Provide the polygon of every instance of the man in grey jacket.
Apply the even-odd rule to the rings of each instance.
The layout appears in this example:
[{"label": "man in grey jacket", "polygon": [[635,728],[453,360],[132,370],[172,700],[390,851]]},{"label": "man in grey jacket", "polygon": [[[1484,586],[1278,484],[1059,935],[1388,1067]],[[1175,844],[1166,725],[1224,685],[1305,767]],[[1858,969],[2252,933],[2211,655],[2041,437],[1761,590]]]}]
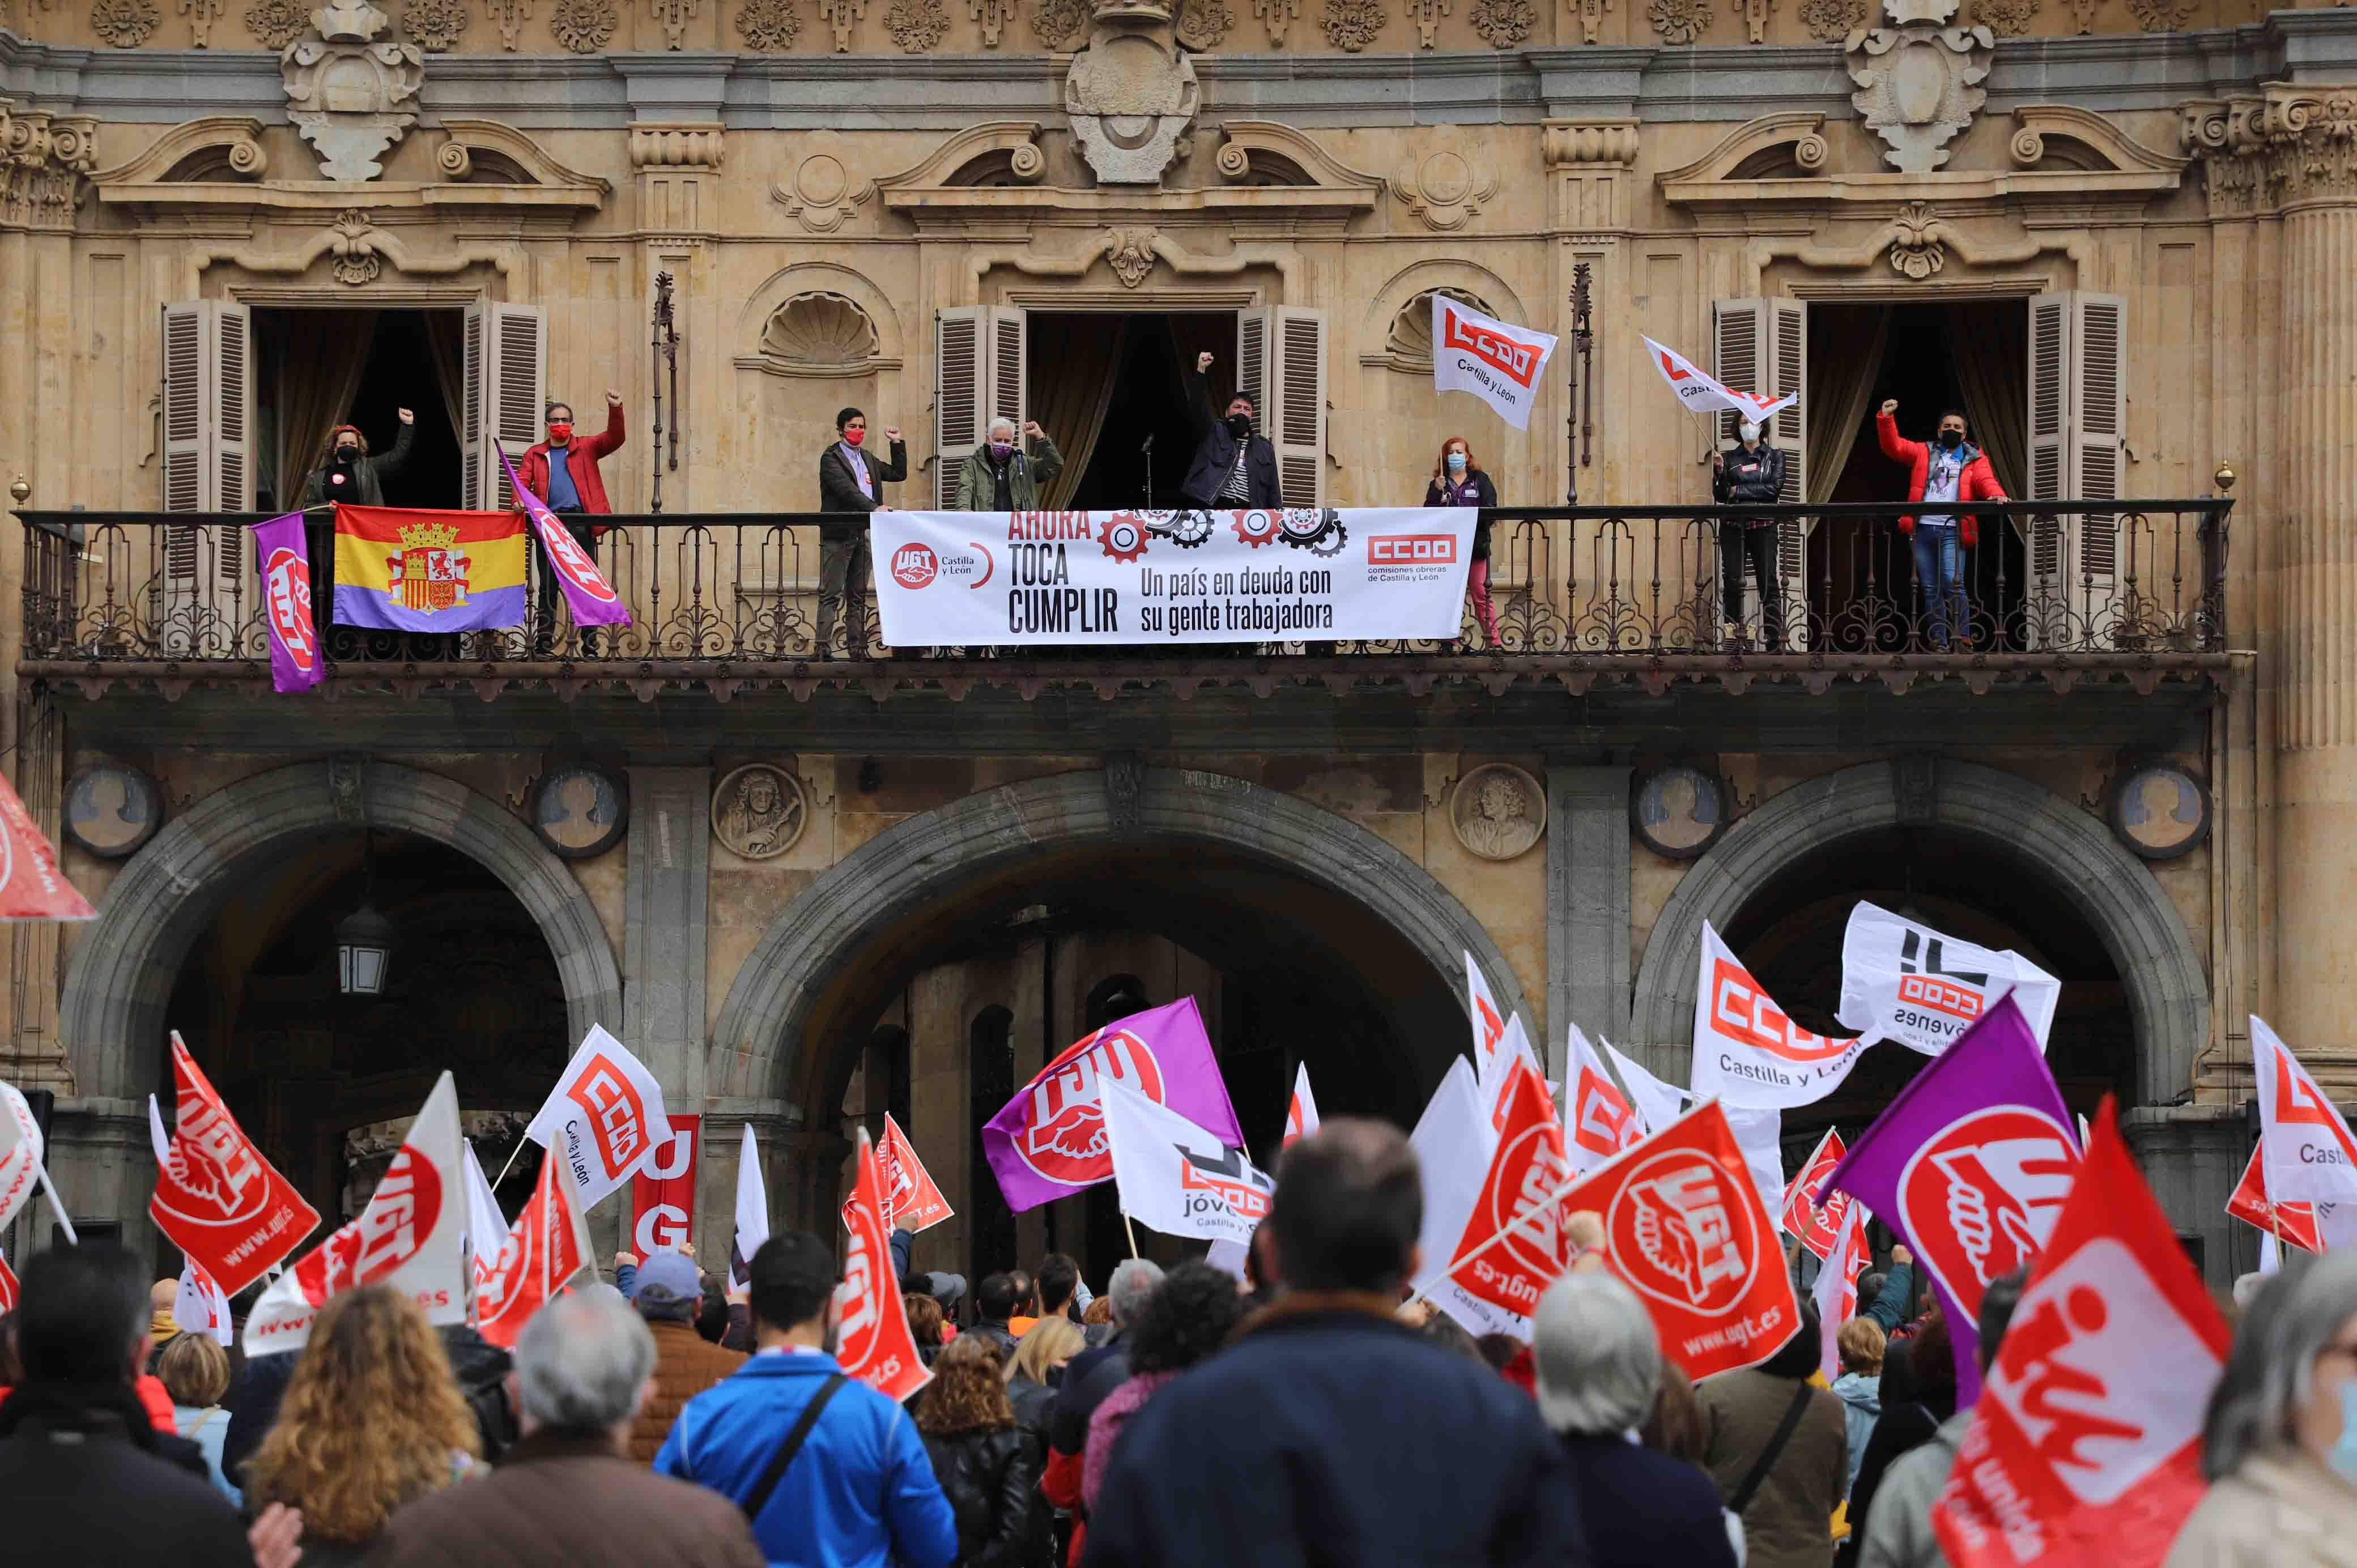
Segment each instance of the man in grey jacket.
[{"label": "man in grey jacket", "polygon": [[[1891,1463],[1874,1496],[1859,1560],[1859,1568],[1948,1568],[1930,1517],[1953,1472],[1962,1441],[1975,1416],[1970,1407],[1959,1410],[1939,1427],[1932,1439]],[[2026,1271],[2017,1271],[1988,1283],[1980,1310],[1978,1359],[1984,1371],[1993,1364],[2026,1284]]]}]

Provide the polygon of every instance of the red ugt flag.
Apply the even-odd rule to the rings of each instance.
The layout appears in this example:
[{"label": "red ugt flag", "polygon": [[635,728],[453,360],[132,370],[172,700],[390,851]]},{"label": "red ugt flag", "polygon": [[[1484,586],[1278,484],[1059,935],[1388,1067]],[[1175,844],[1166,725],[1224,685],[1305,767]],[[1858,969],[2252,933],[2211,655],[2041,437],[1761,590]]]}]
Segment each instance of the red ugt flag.
[{"label": "red ugt flag", "polygon": [[919,1358],[890,1260],[880,1160],[864,1127],[858,1134],[855,1191],[843,1214],[848,1231],[843,1283],[836,1293],[839,1310],[837,1360],[844,1371],[898,1402],[905,1401],[932,1380]]},{"label": "red ugt flag", "polygon": [[544,1159],[532,1197],[513,1226],[478,1297],[479,1331],[489,1343],[511,1348],[533,1314],[593,1261],[584,1217],[576,1200],[576,1186],[553,1153]]},{"label": "red ugt flag", "polygon": [[1854,1199],[1847,1192],[1825,1192],[1821,1206],[1817,1197],[1822,1186],[1840,1164],[1847,1151],[1836,1130],[1828,1129],[1798,1177],[1788,1187],[1781,1219],[1782,1228],[1822,1261],[1830,1261]]},{"label": "red ugt flag", "polygon": [[[1517,1058],[1507,1064],[1508,1078],[1500,1093],[1500,1136],[1448,1273],[1469,1294],[1525,1318],[1533,1316],[1540,1294],[1568,1267],[1568,1241],[1564,1220],[1569,1211],[1555,1195],[1571,1176],[1562,1128],[1543,1079],[1526,1061]],[[1502,1230],[1504,1239],[1490,1244]]]},{"label": "red ugt flag", "polygon": [[879,1158],[888,1221],[916,1233],[953,1217],[953,1210],[918,1157],[909,1139],[888,1112]]},{"label": "red ugt flag", "polygon": [[2227,1207],[2227,1214],[2276,1235],[2279,1240],[2317,1254],[2324,1251],[2318,1226],[2316,1207],[2313,1203],[2271,1202],[2266,1181],[2263,1146],[2255,1146]]},{"label": "red ugt flag", "polygon": [[211,1276],[225,1295],[235,1295],[295,1250],[316,1229],[320,1216],[252,1144],[174,1031],[171,1045],[178,1093],[176,1131],[167,1146],[159,1150],[157,1185],[148,1208],[159,1230]]},{"label": "red ugt flag", "polygon": [[2074,1185],[1990,1369],[1950,1481],[1931,1517],[1943,1551],[1958,1568],[2014,1568],[2017,1564],[2102,1562],[2109,1568],[2141,1568],[2160,1563],[2203,1490],[2198,1457],[2204,1411],[2230,1342],[2229,1333],[2126,1150],[2107,1097]]}]

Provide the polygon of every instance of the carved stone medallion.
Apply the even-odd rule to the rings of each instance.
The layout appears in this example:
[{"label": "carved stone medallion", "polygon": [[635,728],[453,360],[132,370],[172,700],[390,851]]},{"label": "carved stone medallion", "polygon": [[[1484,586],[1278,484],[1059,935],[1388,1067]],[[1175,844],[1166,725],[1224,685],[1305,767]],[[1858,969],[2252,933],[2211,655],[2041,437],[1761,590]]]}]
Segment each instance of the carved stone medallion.
[{"label": "carved stone medallion", "polygon": [[1487,861],[1508,861],[1530,851],[1544,832],[1547,810],[1544,791],[1529,772],[1509,764],[1490,764],[1473,769],[1459,781],[1453,791],[1449,809],[1452,826],[1458,841],[1468,852]]},{"label": "carved stone medallion", "polygon": [[1375,41],[1386,19],[1383,0],[1327,0],[1321,17],[1321,26],[1330,43],[1346,52],[1361,52]]},{"label": "carved stone medallion", "polygon": [[166,810],[165,793],[151,777],[137,768],[109,763],[85,767],[66,782],[60,813],[64,836],[74,847],[101,859],[126,858],[148,842],[162,824]]},{"label": "carved stone medallion", "polygon": [[297,0],[258,0],[244,12],[244,21],[256,41],[274,50],[282,49],[302,32],[307,18]]},{"label": "carved stone medallion", "polygon": [[1233,10],[1221,0],[1183,0],[1176,24],[1178,41],[1187,48],[1198,52],[1209,52],[1216,49],[1236,23]]},{"label": "carved stone medallion", "polygon": [[1853,31],[1865,26],[1868,18],[1868,8],[1864,0],[1802,0],[1798,16],[1811,37],[1820,42],[1841,42]]},{"label": "carved stone medallion", "polygon": [[550,21],[552,35],[561,46],[576,54],[598,53],[611,39],[619,23],[616,0],[554,0]]},{"label": "carved stone medallion", "polygon": [[1649,0],[1646,16],[1654,31],[1668,44],[1692,44],[1708,24],[1712,0]]},{"label": "carved stone medallion", "polygon": [[1514,48],[1530,37],[1536,25],[1536,9],[1531,0],[1474,0],[1469,18],[1477,33],[1496,49]]},{"label": "carved stone medallion", "polygon": [[1995,41],[1987,26],[1966,27],[1942,25],[1953,16],[1958,0],[1886,0],[1886,9],[1897,26],[1863,31],[1847,52],[1847,71],[1859,89],[1851,100],[1866,126],[1889,145],[1885,161],[1905,173],[1932,173],[1948,160],[1948,144],[1965,130],[1986,102],[1986,92],[1978,85],[1988,74]]},{"label": "carved stone medallion", "polygon": [[893,0],[884,16],[887,32],[906,53],[924,53],[940,45],[950,26],[943,0]]},{"label": "carved stone medallion", "polygon": [[463,35],[471,18],[464,0],[414,0],[404,12],[404,22],[407,31],[426,52],[445,52],[454,48]]},{"label": "carved stone medallion", "polygon": [[152,0],[91,0],[91,19],[92,30],[100,39],[116,48],[135,48],[145,41],[154,32],[159,21],[158,9]]},{"label": "carved stone medallion", "polygon": [[736,18],[736,28],[749,48],[760,52],[776,52],[791,48],[798,35],[800,25],[794,0],[744,0]]},{"label": "carved stone medallion", "polygon": [[748,860],[767,860],[784,854],[799,841],[809,821],[807,795],[799,779],[784,769],[767,764],[750,764],[733,770],[721,780],[713,796],[711,818],[716,839],[734,854]]},{"label": "carved stone medallion", "polygon": [[608,770],[586,763],[555,768],[539,783],[533,804],[533,824],[537,836],[554,853],[566,859],[589,859],[608,852],[620,843],[628,826],[628,793],[621,781]]},{"label": "carved stone medallion", "polygon": [[1071,48],[1083,35],[1088,26],[1089,9],[1082,0],[1035,0],[1030,12],[1033,28],[1040,42],[1051,49],[1060,50]]}]

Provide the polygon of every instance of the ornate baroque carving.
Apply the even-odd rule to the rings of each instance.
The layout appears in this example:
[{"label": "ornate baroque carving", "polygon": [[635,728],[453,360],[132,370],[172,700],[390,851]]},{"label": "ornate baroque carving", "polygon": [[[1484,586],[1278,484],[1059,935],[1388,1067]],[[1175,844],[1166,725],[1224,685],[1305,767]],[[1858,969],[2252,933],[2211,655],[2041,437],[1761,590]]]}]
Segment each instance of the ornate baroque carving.
[{"label": "ornate baroque carving", "polygon": [[2267,83],[2261,95],[2188,103],[2181,111],[2180,135],[2183,151],[2202,159],[2211,209],[2215,215],[2240,216],[2320,198],[2357,200],[2357,86]]},{"label": "ornate baroque carving", "polygon": [[19,113],[11,100],[0,99],[0,227],[69,230],[86,187],[85,177],[95,164],[95,119],[84,116],[55,116],[40,112]]},{"label": "ornate baroque carving", "polygon": [[1387,19],[1382,0],[1326,0],[1320,24],[1330,43],[1346,52],[1361,52],[1375,40]]},{"label": "ornate baroque carving", "polygon": [[1281,48],[1290,23],[1300,16],[1300,0],[1252,0],[1254,15],[1265,19],[1271,45]]},{"label": "ornate baroque carving", "polygon": [[1154,269],[1157,259],[1154,244],[1157,234],[1151,228],[1120,228],[1111,231],[1107,242],[1107,259],[1117,278],[1125,286],[1135,289],[1140,285]]},{"label": "ornate baroque carving", "polygon": [[753,51],[774,52],[789,48],[798,37],[800,23],[793,0],[743,0],[736,19],[736,30]]},{"label": "ornate baroque carving", "polygon": [[1889,145],[1885,161],[1905,173],[1930,173],[1948,161],[1948,143],[1966,129],[1986,98],[1979,84],[1987,75],[1995,41],[1987,27],[1963,27],[1941,25],[1953,16],[1958,0],[1885,0],[1895,27],[1869,29],[1855,36],[1847,55],[1847,71],[1858,87],[1851,102],[1867,125]]},{"label": "ornate baroque carving", "polygon": [[864,15],[867,0],[818,0],[819,14],[828,23],[833,37],[834,52],[847,52],[856,23]]},{"label": "ornate baroque carving", "polygon": [[1200,104],[1200,91],[1191,59],[1163,35],[1151,18],[1123,16],[1100,18],[1088,47],[1073,58],[1065,83],[1064,102],[1082,154],[1102,184],[1157,185]]},{"label": "ornate baroque carving", "polygon": [[225,0],[177,0],[176,7],[179,15],[189,18],[191,27],[193,47],[200,49],[209,48],[210,27],[225,14]]},{"label": "ornate baroque carving", "polygon": [[1386,336],[1384,354],[1392,368],[1415,373],[1430,374],[1433,362],[1432,301],[1436,294],[1448,296],[1486,315],[1497,315],[1493,306],[1468,290],[1449,286],[1423,290],[1412,295],[1395,312]]},{"label": "ornate baroque carving", "polygon": [[872,320],[857,304],[841,294],[815,291],[789,297],[768,319],[760,342],[760,351],[803,373],[848,374],[864,370],[879,353],[878,335]]},{"label": "ornate baroque carving", "polygon": [[371,226],[359,209],[347,209],[340,212],[331,228],[335,237],[329,250],[334,259],[330,269],[339,282],[356,287],[373,282],[382,274],[382,262],[369,238]]},{"label": "ornate baroque carving", "polygon": [[700,0],[650,0],[651,10],[665,32],[667,50],[679,50],[683,48],[685,30],[689,22],[699,14]]},{"label": "ornate baroque carving", "polygon": [[472,18],[464,0],[413,0],[404,12],[404,21],[407,31],[426,52],[445,52],[456,47]]},{"label": "ornate baroque carving", "polygon": [[2023,37],[2028,34],[2040,10],[2040,0],[1975,0],[1974,18],[1997,38]]},{"label": "ornate baroque carving", "polygon": [[1437,32],[1440,17],[1451,13],[1454,0],[1406,0],[1407,15],[1418,28],[1421,48],[1431,49],[1436,47]]},{"label": "ornate baroque carving", "polygon": [[298,0],[257,0],[244,14],[244,20],[251,33],[258,42],[274,50],[282,49],[302,32],[306,17]]},{"label": "ornate baroque carving", "polygon": [[1474,0],[1469,17],[1476,32],[1496,49],[1514,48],[1530,37],[1536,25],[1536,8],[1531,0]]},{"label": "ornate baroque carving", "polygon": [[1182,0],[1176,25],[1177,36],[1182,46],[1196,52],[1209,52],[1216,49],[1235,24],[1235,14],[1232,7],[1222,0]]},{"label": "ornate baroque carving", "polygon": [[834,232],[851,218],[861,205],[875,198],[876,187],[872,180],[852,174],[856,160],[844,146],[839,136],[832,131],[821,131],[803,140],[804,156],[791,179],[772,188],[772,195],[805,230],[814,232]]},{"label": "ornate baroque carving", "polygon": [[1708,24],[1712,0],[1649,0],[1647,15],[1650,25],[1665,42],[1673,44],[1692,44]]},{"label": "ornate baroque carving", "polygon": [[1604,13],[1611,9],[1613,0],[1574,0],[1584,44],[1593,45],[1600,42],[1600,32]]},{"label": "ornate baroque carving", "polygon": [[2193,0],[2128,0],[2128,8],[2141,27],[2147,32],[2166,32],[2182,30],[2191,19],[2194,12]]},{"label": "ornate baroque carving", "polygon": [[487,11],[500,30],[503,50],[514,53],[519,48],[522,25],[533,16],[532,0],[487,0]]},{"label": "ornate baroque carving", "polygon": [[619,12],[615,0],[554,0],[550,24],[553,37],[560,46],[579,55],[601,51],[619,27]]},{"label": "ornate baroque carving", "polygon": [[1763,43],[1770,16],[1774,7],[1774,0],[1738,0],[1739,9],[1746,25],[1749,41],[1755,44]]},{"label": "ornate baroque carving", "polygon": [[938,46],[947,33],[949,23],[943,0],[891,0],[884,17],[888,34],[906,53],[924,53]]},{"label": "ornate baroque carving", "polygon": [[1081,0],[1034,0],[1031,12],[1033,28],[1039,40],[1052,50],[1069,49],[1084,34],[1089,19],[1088,6]]},{"label": "ornate baroque carving", "polygon": [[1639,144],[1639,126],[1635,121],[1566,121],[1544,122],[1542,132],[1542,152],[1544,166],[1553,169],[1582,165],[1623,166],[1635,161]]},{"label": "ornate baroque carving", "polygon": [[634,170],[652,167],[720,169],[724,155],[725,133],[721,124],[709,122],[670,124],[633,122],[629,128],[629,153]]},{"label": "ornate baroque carving", "polygon": [[1812,38],[1820,42],[1841,42],[1851,32],[1864,27],[1868,19],[1868,8],[1866,0],[1802,0],[1798,16]]},{"label": "ornate baroque carving", "polygon": [[1929,203],[1910,201],[1902,206],[1896,220],[1897,232],[1889,253],[1889,263],[1902,275],[1920,281],[1942,270],[1944,264],[1944,247],[1940,232],[1941,225]]},{"label": "ornate baroque carving", "polygon": [[312,14],[313,35],[290,43],[282,55],[282,75],[291,119],[319,157],[322,175],[333,181],[367,181],[380,176],[382,156],[416,122],[415,102],[425,76],[422,53],[415,44],[374,40],[389,23],[385,15],[365,0],[333,0]]},{"label": "ornate baroque carving", "polygon": [[1014,13],[1016,0],[968,0],[969,14],[982,23],[985,46],[994,49],[999,47],[1006,23]]},{"label": "ornate baroque carving", "polygon": [[1458,148],[1442,145],[1418,159],[1405,159],[1394,182],[1394,195],[1428,228],[1442,231],[1459,230],[1498,191],[1499,180],[1493,166],[1479,164]]},{"label": "ornate baroque carving", "polygon": [[140,47],[152,34],[159,22],[158,10],[153,0],[91,0],[91,21],[93,32],[102,41],[119,49]]}]

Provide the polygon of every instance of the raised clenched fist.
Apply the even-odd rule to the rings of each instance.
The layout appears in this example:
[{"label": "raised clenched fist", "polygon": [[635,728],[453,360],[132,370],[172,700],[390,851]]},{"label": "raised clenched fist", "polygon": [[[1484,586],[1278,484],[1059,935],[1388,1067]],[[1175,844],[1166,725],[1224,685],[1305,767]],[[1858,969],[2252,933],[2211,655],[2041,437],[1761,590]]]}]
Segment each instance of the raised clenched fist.
[{"label": "raised clenched fist", "polygon": [[1880,404],[1880,413],[1885,415],[1895,415],[1899,406],[1898,401],[1894,399],[1887,399]]},{"label": "raised clenched fist", "polygon": [[888,442],[899,443],[903,439],[902,431],[899,426],[886,426],[883,433]]},{"label": "raised clenched fist", "polygon": [[1197,364],[1197,373],[1201,374],[1207,372],[1213,361],[1214,356],[1211,351],[1203,351],[1198,354]]},{"label": "raised clenched fist", "polygon": [[1023,433],[1028,439],[1042,440],[1046,438],[1044,429],[1036,420],[1026,420],[1023,428]]},{"label": "raised clenched fist", "polygon": [[397,417],[400,423],[405,425],[414,424],[415,416],[413,411],[407,408],[399,408],[397,412]]},{"label": "raised clenched fist", "polygon": [[619,408],[623,401],[621,392],[617,390],[608,388],[604,394],[608,406]]}]

